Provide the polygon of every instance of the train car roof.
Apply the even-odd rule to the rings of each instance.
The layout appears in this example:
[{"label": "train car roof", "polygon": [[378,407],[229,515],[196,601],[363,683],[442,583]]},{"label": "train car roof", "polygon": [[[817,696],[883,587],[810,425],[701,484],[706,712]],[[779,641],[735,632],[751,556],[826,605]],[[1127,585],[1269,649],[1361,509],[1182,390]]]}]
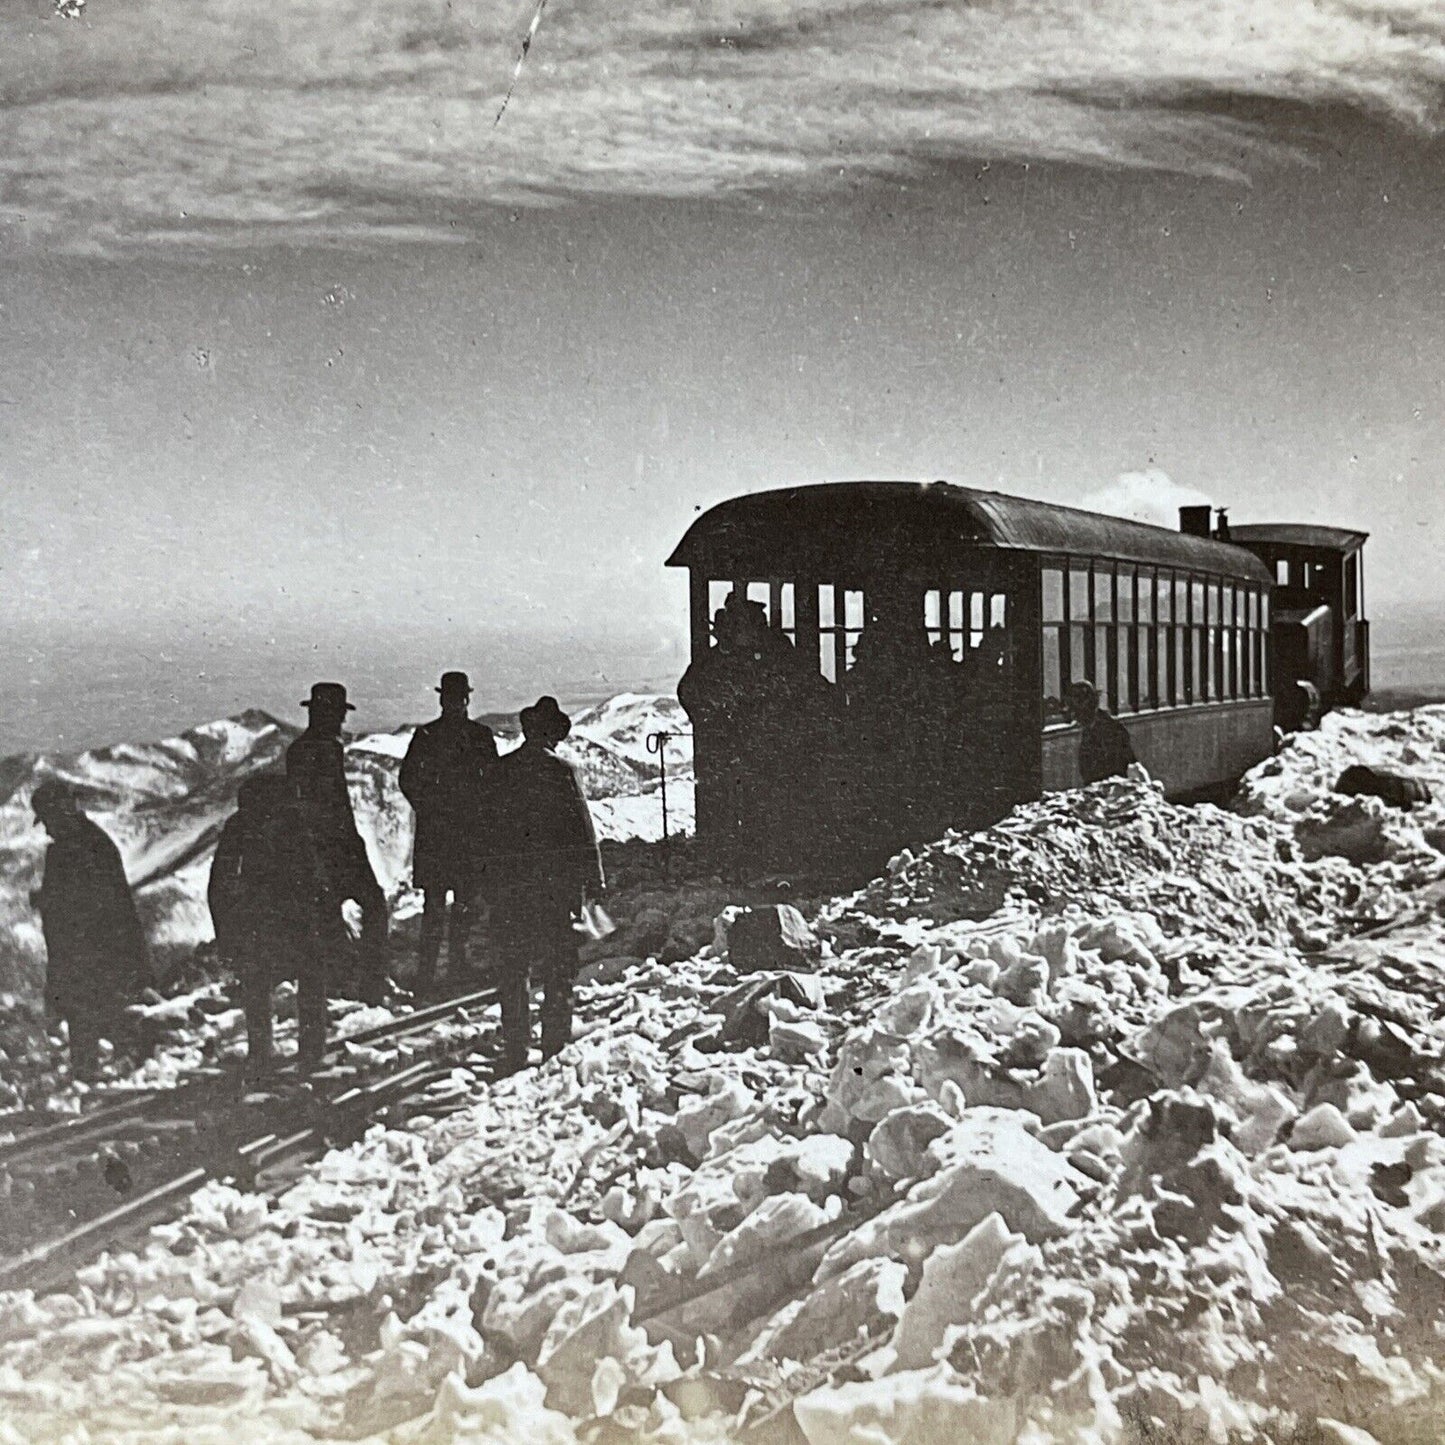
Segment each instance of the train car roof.
[{"label": "train car roof", "polygon": [[945,482],[857,481],[803,485],[744,495],[719,504],[694,521],[666,565],[715,567],[717,576],[784,573],[797,561],[854,561],[861,551],[867,561],[883,566],[903,555],[926,558],[930,550],[945,555],[952,546],[967,545],[1030,553],[1068,554],[1174,567],[1262,582],[1273,580],[1261,561],[1241,547],[1129,520]]},{"label": "train car roof", "polygon": [[1363,546],[1369,534],[1363,531],[1310,524],[1281,523],[1230,525],[1231,538],[1240,543],[1270,543],[1346,553]]}]

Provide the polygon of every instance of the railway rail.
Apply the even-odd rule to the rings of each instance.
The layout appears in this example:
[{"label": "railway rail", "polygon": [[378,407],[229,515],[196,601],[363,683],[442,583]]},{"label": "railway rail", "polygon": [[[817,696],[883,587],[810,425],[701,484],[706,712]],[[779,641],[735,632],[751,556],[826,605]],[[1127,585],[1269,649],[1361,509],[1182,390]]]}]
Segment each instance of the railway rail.
[{"label": "railway rail", "polygon": [[[493,987],[468,992],[331,1041],[324,1070],[306,1080],[284,1065],[264,1091],[248,1091],[238,1070],[203,1076],[171,1088],[143,1091],[57,1123],[34,1121],[0,1144],[0,1289],[54,1287],[103,1251],[135,1241],[156,1223],[174,1214],[200,1185],[217,1178],[256,1188],[334,1144],[349,1142],[388,1110],[425,1095],[428,1114],[462,1106],[465,1095],[433,1093],[462,1062],[494,1061],[480,1026],[438,1034],[443,1024],[472,1022],[496,997]],[[389,1051],[392,1056],[369,1067],[348,1062],[358,1046]]]}]

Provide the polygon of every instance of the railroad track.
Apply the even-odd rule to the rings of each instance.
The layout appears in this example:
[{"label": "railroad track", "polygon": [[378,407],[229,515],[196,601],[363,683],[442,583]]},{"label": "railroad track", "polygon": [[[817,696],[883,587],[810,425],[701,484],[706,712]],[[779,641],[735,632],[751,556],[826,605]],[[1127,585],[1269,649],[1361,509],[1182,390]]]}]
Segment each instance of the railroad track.
[{"label": "railroad track", "polygon": [[[466,1029],[458,1036],[427,1037],[449,1022],[465,1023],[495,1000],[495,989],[485,987],[331,1041],[326,1068],[304,1081],[292,1066],[283,1066],[264,1092],[248,1092],[236,1070],[125,1098],[59,1123],[37,1125],[0,1144],[0,1289],[53,1287],[103,1251],[135,1241],[157,1222],[175,1213],[201,1184],[216,1178],[254,1187],[334,1144],[353,1140],[383,1112],[436,1088],[463,1061],[484,1054],[478,1029]],[[345,1064],[356,1046],[389,1050],[393,1057],[368,1069]],[[428,1099],[427,1111],[434,1113],[466,1102],[461,1093]]]}]

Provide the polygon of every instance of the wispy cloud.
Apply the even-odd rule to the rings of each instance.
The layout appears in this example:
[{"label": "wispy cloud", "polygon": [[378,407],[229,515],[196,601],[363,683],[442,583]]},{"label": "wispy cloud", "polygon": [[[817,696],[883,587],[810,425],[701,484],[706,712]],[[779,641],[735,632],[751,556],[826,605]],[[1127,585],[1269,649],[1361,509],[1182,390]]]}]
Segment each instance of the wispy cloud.
[{"label": "wispy cloud", "polygon": [[958,158],[1057,161],[1240,177],[1265,158],[1291,153],[1296,140],[1258,118],[1270,105],[1357,110],[1423,132],[1439,128],[1445,76],[1445,7],[1436,0],[1089,0],[676,0],[645,6],[618,0],[553,0],[503,125],[492,125],[535,0],[207,0],[90,0],[81,22],[55,18],[50,0],[22,0],[0,13],[0,238],[105,247],[184,235],[211,243],[455,233],[457,216],[480,204],[548,204],[573,195],[703,196],[758,188],[823,189],[868,173],[899,175]]}]

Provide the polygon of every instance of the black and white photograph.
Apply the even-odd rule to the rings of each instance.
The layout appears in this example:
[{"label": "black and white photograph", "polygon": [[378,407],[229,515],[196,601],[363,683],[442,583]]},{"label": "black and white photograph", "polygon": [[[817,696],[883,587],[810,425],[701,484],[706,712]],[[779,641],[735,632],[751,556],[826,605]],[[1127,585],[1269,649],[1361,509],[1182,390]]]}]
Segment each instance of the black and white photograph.
[{"label": "black and white photograph", "polygon": [[1439,1445],[1445,1418],[1445,3],[1409,0],[0,0],[0,1445]]}]

